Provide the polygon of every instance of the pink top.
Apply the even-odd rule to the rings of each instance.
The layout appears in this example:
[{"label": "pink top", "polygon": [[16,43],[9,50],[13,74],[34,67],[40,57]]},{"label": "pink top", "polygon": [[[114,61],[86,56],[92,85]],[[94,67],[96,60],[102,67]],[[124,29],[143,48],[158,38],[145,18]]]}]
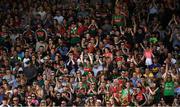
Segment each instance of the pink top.
[{"label": "pink top", "polygon": [[144,55],[146,58],[152,58],[152,51],[150,50],[145,50]]}]

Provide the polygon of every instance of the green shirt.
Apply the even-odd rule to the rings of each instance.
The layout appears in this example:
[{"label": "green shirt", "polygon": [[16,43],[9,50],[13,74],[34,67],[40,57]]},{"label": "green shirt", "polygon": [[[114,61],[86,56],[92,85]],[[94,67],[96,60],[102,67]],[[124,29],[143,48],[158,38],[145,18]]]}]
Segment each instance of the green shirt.
[{"label": "green shirt", "polygon": [[79,41],[80,43],[80,38],[78,37],[73,37],[75,38],[71,38],[69,42],[70,42],[71,45],[74,45],[78,43]]},{"label": "green shirt", "polygon": [[158,41],[156,37],[153,37],[148,40],[152,43],[157,43]]},{"label": "green shirt", "polygon": [[164,96],[174,96],[174,82],[172,81],[170,82],[165,82],[164,87],[164,94],[163,92]]},{"label": "green shirt", "polygon": [[115,26],[116,24],[118,27],[123,26],[125,25],[124,21],[125,23],[125,17],[122,15],[116,15],[112,16],[112,18]]}]

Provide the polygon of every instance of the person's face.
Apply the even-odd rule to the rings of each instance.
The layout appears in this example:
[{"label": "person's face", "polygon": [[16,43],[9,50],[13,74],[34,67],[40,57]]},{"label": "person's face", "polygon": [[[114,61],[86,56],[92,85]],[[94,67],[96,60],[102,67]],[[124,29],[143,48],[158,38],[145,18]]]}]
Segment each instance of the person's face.
[{"label": "person's face", "polygon": [[28,91],[31,91],[31,86],[27,86]]},{"label": "person's face", "polygon": [[92,83],[92,88],[95,88],[95,83]]},{"label": "person's face", "polygon": [[110,96],[110,92],[106,92],[106,96]]},{"label": "person's face", "polygon": [[61,96],[59,92],[56,96],[58,98],[62,97]]},{"label": "person's face", "polygon": [[[8,60],[5,60],[4,65],[6,66],[10,65],[9,64]],[[10,73],[10,70],[8,70],[8,73]]]},{"label": "person's face", "polygon": [[18,47],[16,49],[18,53],[21,49],[19,48],[21,47]]},{"label": "person's face", "polygon": [[59,16],[60,16],[60,11],[56,11],[56,15]]},{"label": "person's face", "polygon": [[25,52],[25,56],[26,58],[29,57],[29,52]]},{"label": "person's face", "polygon": [[6,27],[4,26],[2,26],[1,30],[3,31],[1,32],[6,32]]},{"label": "person's face", "polygon": [[23,79],[21,79],[20,84],[23,85],[27,82]]},{"label": "person's face", "polygon": [[106,103],[106,107],[111,107],[111,104],[108,100]]},{"label": "person's face", "polygon": [[138,29],[138,33],[141,34],[142,33],[142,29]]},{"label": "person's face", "polygon": [[97,101],[96,101],[95,105],[99,107],[100,105],[101,107],[101,103]]},{"label": "person's face", "polygon": [[65,107],[66,106],[66,102],[64,101],[61,102],[61,107]]},{"label": "person's face", "polygon": [[43,80],[46,80],[45,83],[46,85],[47,82],[46,77],[46,75],[43,75]]},{"label": "person's face", "polygon": [[172,80],[170,74],[168,74],[167,79],[167,81],[171,81]]},{"label": "person's face", "polygon": [[31,95],[32,99],[35,99],[36,98],[34,94]]},{"label": "person's face", "polygon": [[53,43],[52,39],[49,39],[49,44],[52,44]]},{"label": "person's face", "polygon": [[28,102],[31,102],[32,101],[32,97],[30,96],[28,96],[27,99]]},{"label": "person's face", "polygon": [[93,98],[91,97],[89,98],[90,102],[93,102]]},{"label": "person's face", "polygon": [[53,91],[53,87],[51,85],[49,88],[50,91]]},{"label": "person's face", "polygon": [[90,71],[89,76],[89,77],[93,77],[93,75]]},{"label": "person's face", "polygon": [[70,80],[70,82],[74,82],[74,77],[71,77]]},{"label": "person's face", "polygon": [[51,76],[52,78],[55,77],[55,73],[51,73]]},{"label": "person's face", "polygon": [[141,78],[141,82],[144,83],[146,79],[145,78]]},{"label": "person's face", "polygon": [[42,88],[38,85],[36,85],[36,90],[38,90]]},{"label": "person's face", "polygon": [[46,106],[46,101],[44,100],[42,100],[40,104],[42,107]]},{"label": "person's face", "polygon": [[13,97],[13,102],[14,104],[18,104],[19,102],[18,98],[16,96],[14,99]]},{"label": "person's face", "polygon": [[82,79],[83,82],[86,81],[86,77],[83,76]]},{"label": "person's face", "polygon": [[168,58],[171,58],[172,56],[169,52],[168,54]]},{"label": "person's face", "polygon": [[97,68],[98,68],[98,64],[95,64],[94,67]]},{"label": "person's face", "polygon": [[86,39],[89,39],[90,38],[90,34],[86,34]]},{"label": "person's face", "polygon": [[45,48],[41,47],[39,49],[40,52],[43,52],[43,49]]},{"label": "person's face", "polygon": [[79,82],[79,86],[82,87],[83,85],[83,83],[81,82]]},{"label": "person's face", "polygon": [[33,62],[36,58],[35,56],[32,56],[32,57]]},{"label": "person's face", "polygon": [[6,71],[7,75],[11,74],[11,72],[12,71],[8,70]]},{"label": "person's face", "polygon": [[37,85],[37,83],[35,82],[33,82],[33,86],[36,87]]},{"label": "person's face", "polygon": [[0,94],[4,92],[3,88],[0,88]]},{"label": "person's face", "polygon": [[76,73],[78,77],[82,76],[80,75],[80,71],[79,71]]},{"label": "person's face", "polygon": [[114,99],[111,98],[110,101],[111,104],[114,104]]},{"label": "person's face", "polygon": [[3,100],[2,103],[3,105],[7,105],[7,100]]},{"label": "person's face", "polygon": [[106,47],[105,52],[106,53],[110,52],[109,51]]},{"label": "person's face", "polygon": [[55,53],[55,49],[53,49],[55,48],[51,49],[51,54],[54,54]]},{"label": "person's face", "polygon": [[18,89],[14,89],[13,92],[14,93],[18,93]]},{"label": "person's face", "polygon": [[137,86],[137,87],[141,87],[141,85],[138,81]]},{"label": "person's face", "polygon": [[128,88],[130,87],[130,83],[128,81],[126,84],[127,89]]},{"label": "person's face", "polygon": [[130,63],[130,68],[133,68],[134,67],[134,63]]}]

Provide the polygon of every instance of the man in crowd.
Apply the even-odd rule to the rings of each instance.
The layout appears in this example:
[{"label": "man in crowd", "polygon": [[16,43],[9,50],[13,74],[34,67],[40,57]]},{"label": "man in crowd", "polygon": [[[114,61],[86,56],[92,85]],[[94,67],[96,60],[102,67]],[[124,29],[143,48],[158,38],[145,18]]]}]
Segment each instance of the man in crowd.
[{"label": "man in crowd", "polygon": [[15,106],[98,106],[180,106],[180,76],[179,72],[180,56],[180,14],[180,4],[179,0],[88,0],[29,0],[25,1],[21,0],[1,0],[0,3],[0,83],[0,106],[4,107]]}]

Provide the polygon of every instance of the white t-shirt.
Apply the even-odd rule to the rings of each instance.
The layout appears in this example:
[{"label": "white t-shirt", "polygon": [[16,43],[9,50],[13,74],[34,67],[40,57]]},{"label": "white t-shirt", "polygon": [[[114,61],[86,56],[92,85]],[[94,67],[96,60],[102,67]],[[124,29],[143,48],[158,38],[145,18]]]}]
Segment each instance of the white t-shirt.
[{"label": "white t-shirt", "polygon": [[23,64],[25,68],[26,67],[29,65],[25,63],[28,61],[30,61],[30,59],[28,58],[24,58],[23,60]]},{"label": "white t-shirt", "polygon": [[63,21],[64,19],[64,17],[62,16],[56,16],[52,19],[56,19],[60,25]]},{"label": "white t-shirt", "polygon": [[96,77],[98,73],[99,72],[103,70],[103,66],[101,65],[100,64],[97,68],[93,67],[93,69],[92,69],[94,73],[95,78]]},{"label": "white t-shirt", "polygon": [[8,105],[5,105],[1,104],[0,107],[11,107],[11,106],[7,104]]},{"label": "white t-shirt", "polygon": [[43,20],[45,18],[46,14],[46,12],[44,11],[40,11],[36,13],[39,14],[41,16],[41,20]]}]

